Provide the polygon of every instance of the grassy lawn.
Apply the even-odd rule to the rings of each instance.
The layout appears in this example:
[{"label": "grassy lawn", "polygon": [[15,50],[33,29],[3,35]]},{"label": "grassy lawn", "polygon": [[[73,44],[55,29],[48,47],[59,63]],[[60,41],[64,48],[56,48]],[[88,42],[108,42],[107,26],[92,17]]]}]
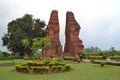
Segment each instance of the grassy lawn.
[{"label": "grassy lawn", "polygon": [[19,59],[13,59],[9,60],[0,60],[0,64],[14,64],[12,63],[17,64],[23,64],[27,62],[27,60]]},{"label": "grassy lawn", "polygon": [[[120,80],[120,67],[118,66],[106,66],[102,68],[98,65],[100,64],[83,63],[79,64],[71,64],[71,65],[73,69],[72,71],[63,73],[45,74],[36,74],[38,75],[32,74],[24,74],[20,73],[12,72],[15,68],[14,66],[3,66],[5,67],[1,66],[0,69],[0,80]],[[19,64],[23,63],[24,60],[15,60],[16,65],[17,64]],[[0,61],[0,63],[3,63],[3,61]]]}]

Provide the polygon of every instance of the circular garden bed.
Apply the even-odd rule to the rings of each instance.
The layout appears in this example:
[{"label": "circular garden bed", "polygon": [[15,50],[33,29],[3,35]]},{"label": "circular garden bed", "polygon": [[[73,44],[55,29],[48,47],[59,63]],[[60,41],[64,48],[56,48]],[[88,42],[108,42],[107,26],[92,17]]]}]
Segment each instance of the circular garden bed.
[{"label": "circular garden bed", "polygon": [[54,59],[45,59],[47,60],[43,60],[39,61],[35,60],[30,61],[23,65],[16,65],[16,71],[24,73],[41,74],[54,73],[64,72],[69,71],[71,70],[71,66],[69,64],[61,63],[61,62]]}]

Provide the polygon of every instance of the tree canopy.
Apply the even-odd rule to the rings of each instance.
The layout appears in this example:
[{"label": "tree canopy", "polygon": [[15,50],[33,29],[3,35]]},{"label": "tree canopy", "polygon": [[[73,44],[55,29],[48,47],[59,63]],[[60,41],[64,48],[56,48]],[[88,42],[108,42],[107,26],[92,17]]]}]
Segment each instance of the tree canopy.
[{"label": "tree canopy", "polygon": [[[19,18],[15,19],[17,20],[12,20],[12,21],[8,23],[7,33],[3,35],[5,36],[2,37],[3,45],[3,46],[7,46],[7,49],[10,51],[14,52],[18,52],[22,55],[24,55],[24,51],[28,53],[29,53],[32,51],[28,48],[32,46],[32,39],[35,38],[40,37],[44,37],[45,35],[44,27],[46,26],[45,22],[39,19],[34,19],[32,15],[28,14],[25,14],[23,17]],[[26,43],[29,42],[26,40],[29,40],[30,43]]]},{"label": "tree canopy", "polygon": [[102,50],[100,48],[91,46],[92,47],[85,48],[85,52],[100,52]]}]

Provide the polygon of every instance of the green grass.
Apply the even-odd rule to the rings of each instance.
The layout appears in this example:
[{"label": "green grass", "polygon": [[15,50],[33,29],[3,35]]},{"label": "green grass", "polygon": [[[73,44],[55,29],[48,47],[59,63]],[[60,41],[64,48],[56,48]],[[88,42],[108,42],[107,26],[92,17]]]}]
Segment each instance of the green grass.
[{"label": "green grass", "polygon": [[[38,75],[32,74],[25,74],[13,72],[13,70],[16,68],[13,66],[6,66],[2,67],[1,65],[0,70],[0,80],[120,80],[120,67],[118,66],[106,66],[102,68],[101,68],[99,64],[83,63],[79,64],[71,64],[71,65],[73,69],[72,71],[63,73],[46,74],[36,74]],[[23,63],[23,60],[15,60],[16,64],[19,64]]]},{"label": "green grass", "polygon": [[0,60],[0,64],[9,64],[13,63],[18,64],[22,64],[26,63],[27,60],[17,59],[13,59],[9,60]]}]

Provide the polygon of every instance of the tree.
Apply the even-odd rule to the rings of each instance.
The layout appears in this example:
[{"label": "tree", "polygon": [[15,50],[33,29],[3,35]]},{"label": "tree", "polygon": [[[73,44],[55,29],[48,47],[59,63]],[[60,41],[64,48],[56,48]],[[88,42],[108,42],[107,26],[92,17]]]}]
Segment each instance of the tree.
[{"label": "tree", "polygon": [[[49,48],[52,48],[52,45],[50,39],[46,37],[43,37],[43,38],[35,38],[33,39],[33,45],[32,45],[32,48],[33,50],[37,55],[39,60],[40,59],[39,55],[41,55],[41,52],[39,52],[39,49],[42,49],[42,55],[43,55],[43,57],[45,57],[45,50]],[[39,54],[40,53],[40,54]]]},{"label": "tree", "polygon": [[91,46],[92,47],[86,48],[85,47],[85,52],[100,52],[102,50],[100,48]]},{"label": "tree", "polygon": [[114,56],[116,52],[116,49],[113,47],[111,47],[110,50],[111,55]]},{"label": "tree", "polygon": [[31,50],[30,45],[30,41],[27,39],[23,39],[22,42],[22,46],[24,46],[24,56],[26,54],[27,56],[27,51],[30,50]]},{"label": "tree", "polygon": [[[7,46],[7,48],[8,50],[16,53],[17,52],[19,52],[21,56],[23,56],[25,52],[26,53],[30,53],[31,51],[32,50],[27,47],[29,46],[30,48],[32,45],[32,39],[38,37],[44,37],[45,35],[44,27],[46,26],[45,22],[40,20],[41,19],[34,19],[32,15],[28,14],[25,14],[23,17],[19,18],[15,19],[17,20],[12,20],[12,21],[8,23],[7,33],[3,35],[5,36],[2,37],[3,45],[3,46]],[[24,41],[22,42],[23,39],[28,39],[29,43],[29,44],[30,45],[26,44],[24,44]],[[29,45],[28,46],[27,46],[25,45]]]}]

